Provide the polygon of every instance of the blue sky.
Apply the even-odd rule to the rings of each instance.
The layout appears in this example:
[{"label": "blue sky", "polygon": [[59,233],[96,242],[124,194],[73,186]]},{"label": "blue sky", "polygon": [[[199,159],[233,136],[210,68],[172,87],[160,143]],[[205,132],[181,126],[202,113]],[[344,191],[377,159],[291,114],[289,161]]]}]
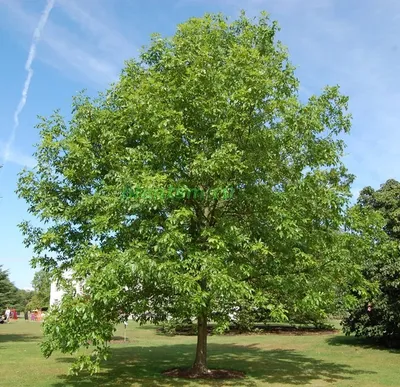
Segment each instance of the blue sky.
[{"label": "blue sky", "polygon": [[25,166],[34,167],[34,145],[39,139],[35,125],[37,115],[49,115],[56,107],[69,116],[72,96],[84,87],[91,96],[117,79],[125,59],[137,56],[140,47],[148,43],[150,33],[158,32],[164,35],[172,35],[177,24],[193,16],[201,16],[206,12],[220,12],[236,18],[242,8],[253,16],[261,10],[269,11],[272,19],[278,20],[282,29],[278,37],[289,49],[292,63],[297,66],[297,75],[301,82],[302,97],[317,93],[327,84],[340,84],[343,93],[350,95],[350,109],[353,115],[352,134],[345,139],[348,145],[345,162],[357,179],[353,187],[354,194],[367,185],[377,187],[389,178],[399,179],[400,153],[400,13],[400,2],[396,0],[185,0],[172,1],[164,0],[56,0],[36,45],[36,50],[31,66],[33,72],[25,104],[19,115],[19,123],[13,140],[14,116],[20,101],[28,73],[25,66],[31,48],[32,38],[48,1],[42,0],[0,0],[0,38],[2,59],[0,63],[0,162],[4,167],[0,175],[0,265],[9,270],[11,279],[18,287],[29,288],[34,272],[29,263],[33,252],[25,247],[17,224],[28,218],[26,204],[15,195],[18,172]]}]

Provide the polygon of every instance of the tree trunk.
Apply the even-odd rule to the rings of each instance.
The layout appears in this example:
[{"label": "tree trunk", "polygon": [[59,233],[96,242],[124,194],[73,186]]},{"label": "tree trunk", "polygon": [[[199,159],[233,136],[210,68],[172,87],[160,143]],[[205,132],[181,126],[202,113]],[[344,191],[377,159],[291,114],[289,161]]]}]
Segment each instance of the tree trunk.
[{"label": "tree trunk", "polygon": [[[197,323],[198,327],[197,338],[196,357],[194,363],[190,372],[194,377],[204,375],[209,373],[207,366],[207,313],[208,309],[207,308],[208,305],[200,310],[197,319]],[[200,288],[203,293],[207,291],[207,281],[204,276],[199,282]],[[209,207],[205,207],[203,213],[205,220],[205,225],[209,224],[209,219],[210,211]],[[203,241],[200,245],[201,250],[206,251],[208,247]]]},{"label": "tree trunk", "polygon": [[198,316],[198,328],[197,341],[196,356],[195,361],[192,368],[192,373],[195,375],[203,375],[208,373],[209,371],[207,367],[207,318],[206,314],[201,314],[203,315]]}]

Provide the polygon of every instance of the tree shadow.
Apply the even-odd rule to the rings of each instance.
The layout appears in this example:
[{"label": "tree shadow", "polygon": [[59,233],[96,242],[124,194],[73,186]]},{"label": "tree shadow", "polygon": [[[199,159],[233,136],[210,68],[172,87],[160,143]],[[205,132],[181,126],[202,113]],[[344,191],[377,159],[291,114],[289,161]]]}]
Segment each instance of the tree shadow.
[{"label": "tree shadow", "polygon": [[16,334],[0,333],[0,343],[11,342],[25,342],[38,341],[42,338],[41,337],[33,335],[27,334]]},{"label": "tree shadow", "polygon": [[[225,336],[230,336],[245,335],[256,332],[258,335],[267,334],[300,335],[298,336],[311,335],[335,334],[341,332],[332,326],[321,327],[302,326],[271,324],[256,324],[250,329],[241,329],[235,325],[230,325],[228,330],[222,334]],[[170,333],[161,326],[156,326],[156,334],[160,336],[197,336],[196,330],[197,326],[194,324],[182,324]],[[208,324],[207,330],[210,337],[215,334],[215,325]]]},{"label": "tree shadow", "polygon": [[136,329],[147,330],[152,331],[156,331],[160,329],[161,325],[154,325],[148,324],[144,324],[136,327]]},{"label": "tree shadow", "polygon": [[119,341],[124,340],[124,336],[116,335],[118,336],[113,336],[111,340],[112,341]]},{"label": "tree shadow", "polygon": [[344,336],[341,335],[328,338],[326,341],[328,345],[337,346],[342,346],[340,345],[348,346],[352,346],[365,348],[370,349],[380,350],[392,353],[400,353],[400,348],[391,348],[387,345],[381,340],[377,339],[352,336]]},{"label": "tree shadow", "polygon": [[[362,374],[374,374],[375,372],[359,369],[355,369],[347,365],[324,361],[306,356],[293,350],[281,349],[265,350],[258,348],[256,344],[244,346],[231,344],[210,344],[208,348],[209,356],[209,367],[238,370],[246,373],[247,379],[218,381],[198,380],[197,385],[214,385],[235,386],[239,384],[243,386],[255,386],[257,382],[272,384],[289,384],[295,386],[303,386],[316,381],[322,381],[331,383],[342,380],[351,380],[354,376]],[[113,347],[113,357],[105,364],[102,372],[94,376],[82,375],[78,377],[59,376],[63,380],[53,385],[54,387],[99,385],[103,386],[130,385],[136,382],[143,386],[184,386],[188,384],[188,380],[168,378],[161,375],[162,371],[176,367],[191,367],[195,350],[195,345],[183,344],[185,345],[167,345],[151,347]],[[57,360],[61,362],[71,362],[72,359],[62,358]]]}]

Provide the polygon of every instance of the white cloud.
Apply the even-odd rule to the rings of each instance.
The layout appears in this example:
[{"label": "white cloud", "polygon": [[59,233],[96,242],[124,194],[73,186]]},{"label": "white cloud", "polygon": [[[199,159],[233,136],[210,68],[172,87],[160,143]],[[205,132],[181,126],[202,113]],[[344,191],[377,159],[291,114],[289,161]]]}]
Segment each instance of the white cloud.
[{"label": "white cloud", "polygon": [[14,142],[16,134],[17,129],[19,125],[19,116],[23,109],[26,103],[29,89],[33,74],[32,64],[35,58],[36,50],[37,45],[39,41],[43,30],[47,22],[49,15],[51,11],[54,6],[54,0],[47,0],[46,5],[41,15],[38,23],[35,28],[31,44],[29,49],[29,53],[28,58],[25,65],[25,69],[28,73],[26,78],[22,92],[21,98],[17,107],[14,113],[14,125],[11,132],[10,136],[5,148],[4,155],[4,162],[8,162],[10,154],[10,149]]},{"label": "white cloud", "polygon": [[[5,159],[5,161],[19,165],[24,167],[33,168],[36,164],[36,160],[31,156],[27,155],[14,147],[15,148],[12,147],[8,148],[8,153],[6,158],[6,144],[2,142],[0,142],[0,158]],[[0,168],[0,173],[2,173],[3,167],[1,170]]]},{"label": "white cloud", "polygon": [[356,201],[357,200],[360,193],[362,189],[362,188],[357,187],[353,187],[351,190],[351,193],[354,201]]},{"label": "white cloud", "polygon": [[59,0],[62,11],[73,21],[79,25],[80,29],[86,32],[86,35],[93,38],[93,43],[96,43],[97,49],[103,53],[119,60],[127,59],[126,55],[130,56],[134,54],[136,49],[128,39],[120,32],[116,26],[118,22],[112,20],[112,13],[103,11],[103,8],[99,5],[104,3],[96,1],[92,1],[88,0],[85,2],[73,0]]},{"label": "white cloud", "polygon": [[[131,58],[137,54],[137,47],[133,44],[118,31],[118,25],[116,21],[112,22],[112,14],[104,11],[102,7],[105,3],[94,2],[90,0],[84,2],[71,0],[58,0],[52,13],[57,16],[53,20],[49,20],[42,38],[43,47],[38,55],[38,59],[62,71],[70,76],[104,86],[105,84],[116,81],[122,68],[124,60]],[[11,0],[2,5],[0,2],[0,7],[6,11],[3,17],[9,16],[23,35],[30,34],[37,19],[37,15],[23,6],[19,0]],[[57,17],[62,18],[64,23],[57,22]]]}]

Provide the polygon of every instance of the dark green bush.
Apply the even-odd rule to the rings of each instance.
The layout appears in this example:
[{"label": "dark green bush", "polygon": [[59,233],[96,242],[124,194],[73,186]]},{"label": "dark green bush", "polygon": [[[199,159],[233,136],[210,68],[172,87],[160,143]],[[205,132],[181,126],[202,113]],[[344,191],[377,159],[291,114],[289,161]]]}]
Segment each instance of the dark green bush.
[{"label": "dark green bush", "polygon": [[348,335],[352,333],[360,337],[375,338],[382,341],[389,346],[397,346],[400,339],[400,259],[397,254],[392,256],[388,255],[383,259],[369,268],[365,270],[365,274],[373,282],[377,283],[378,287],[377,291],[369,297],[361,297],[357,306],[349,312],[349,315],[344,319],[342,323],[344,331]]}]

